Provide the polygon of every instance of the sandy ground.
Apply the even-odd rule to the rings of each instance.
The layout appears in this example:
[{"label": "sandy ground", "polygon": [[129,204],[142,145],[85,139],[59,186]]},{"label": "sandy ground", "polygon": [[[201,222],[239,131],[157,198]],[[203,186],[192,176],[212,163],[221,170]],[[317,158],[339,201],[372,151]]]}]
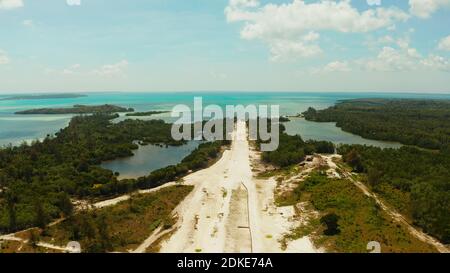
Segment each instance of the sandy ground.
[{"label": "sandy ground", "polygon": [[[178,221],[170,231],[174,231],[173,235],[161,244],[161,252],[249,253],[290,252],[305,253],[321,251],[315,249],[308,237],[289,242],[286,249],[282,249],[280,239],[300,222],[293,206],[287,207],[277,207],[274,202],[274,193],[277,183],[273,178],[264,180],[256,179],[251,169],[251,162],[258,164],[260,154],[250,149],[248,141],[245,122],[237,122],[233,137],[231,149],[225,151],[221,159],[209,168],[190,174],[184,178],[184,184],[195,186],[193,191],[186,197],[174,211]],[[100,202],[90,205],[85,202],[77,203],[77,208],[97,209],[107,207],[129,199],[131,195],[126,195]],[[169,232],[157,228],[134,252],[144,252],[156,240]],[[168,183],[160,187],[139,192],[148,193],[177,184]],[[16,236],[12,235],[1,236],[0,240],[14,240]],[[61,249],[65,248],[46,244],[47,248]],[[309,172],[307,170],[300,176]],[[62,218],[53,224],[60,222]]]},{"label": "sandy ground", "polygon": [[[195,186],[194,190],[186,198],[175,210],[178,217],[177,229],[169,239],[162,243],[160,252],[167,253],[190,252],[224,253],[249,252],[259,253],[264,252],[283,252],[279,241],[293,226],[292,218],[295,214],[293,207],[278,208],[274,204],[274,191],[276,183],[273,179],[265,180],[256,180],[253,176],[250,163],[251,153],[247,137],[245,122],[238,121],[233,136],[233,141],[230,150],[225,151],[221,159],[210,168],[196,172],[184,178],[185,184]],[[290,244],[286,251],[295,252],[317,252],[309,239],[305,237]]]},{"label": "sandy ground", "polygon": [[[116,198],[98,202],[93,204],[93,208],[97,209],[104,208],[106,207],[115,205],[123,201],[129,200],[131,196],[130,194],[126,195],[120,196]],[[146,194],[158,191],[164,188],[165,188],[177,185],[176,184],[175,182],[170,182],[155,188],[144,190],[140,190],[136,193],[142,194]]]}]

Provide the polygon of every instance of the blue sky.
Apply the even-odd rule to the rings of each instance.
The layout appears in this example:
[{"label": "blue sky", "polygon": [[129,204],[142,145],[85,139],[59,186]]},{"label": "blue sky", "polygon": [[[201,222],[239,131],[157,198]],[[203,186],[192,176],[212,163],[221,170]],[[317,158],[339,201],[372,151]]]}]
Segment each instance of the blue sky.
[{"label": "blue sky", "polygon": [[450,0],[429,0],[425,6],[422,0],[367,0],[319,1],[281,0],[58,0],[0,0],[0,93],[23,92],[149,91],[226,91],[362,91],[403,92],[450,92]]}]

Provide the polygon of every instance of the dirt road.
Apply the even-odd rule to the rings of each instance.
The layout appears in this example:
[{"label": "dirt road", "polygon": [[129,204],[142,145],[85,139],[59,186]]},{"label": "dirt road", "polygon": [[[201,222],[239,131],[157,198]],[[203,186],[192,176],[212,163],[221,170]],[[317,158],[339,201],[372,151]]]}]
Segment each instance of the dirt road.
[{"label": "dirt road", "polygon": [[[437,240],[429,235],[423,232],[409,223],[404,216],[391,207],[387,205],[374,193],[364,184],[354,178],[350,173],[346,171],[341,169],[342,174],[343,173],[345,178],[350,180],[359,189],[367,196],[373,199],[392,219],[401,224],[405,226],[408,230],[410,234],[414,236],[420,240],[433,246],[441,253],[449,253],[450,251],[447,247]],[[336,154],[332,156],[322,156],[326,161],[328,165],[332,170],[336,171],[339,167],[333,162],[333,158],[342,158]]]},{"label": "dirt road", "polygon": [[[192,174],[184,178],[185,184],[196,186],[186,199],[175,209],[179,219],[176,232],[162,245],[160,252],[172,253],[179,252],[234,253],[239,252],[283,252],[278,241],[292,227],[289,218],[295,213],[293,208],[277,208],[274,204],[274,194],[275,180],[258,181],[253,178],[250,161],[250,150],[245,122],[239,120],[234,131],[231,149],[226,151],[218,162],[209,168]],[[293,252],[316,252],[311,243],[306,237],[296,243],[296,247],[288,249]]]}]

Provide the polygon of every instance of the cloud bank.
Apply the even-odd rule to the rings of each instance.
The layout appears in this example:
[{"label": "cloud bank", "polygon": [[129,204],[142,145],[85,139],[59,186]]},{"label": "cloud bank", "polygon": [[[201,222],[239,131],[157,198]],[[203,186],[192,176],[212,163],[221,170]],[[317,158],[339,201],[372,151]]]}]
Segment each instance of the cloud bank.
[{"label": "cloud bank", "polygon": [[[231,0],[225,10],[225,14],[228,22],[245,22],[240,34],[243,39],[250,40],[261,40],[267,44],[272,55],[271,60],[279,60],[290,59],[294,56],[301,57],[310,57],[318,54],[322,51],[317,43],[319,36],[316,31],[334,31],[344,33],[365,33],[383,28],[392,27],[397,21],[406,21],[411,15],[395,7],[387,8],[370,8],[362,12],[353,7],[350,0],[337,1],[323,1],[308,3],[302,0],[295,0],[291,3],[285,4],[267,4],[263,6],[256,0]],[[308,39],[308,35],[315,35],[316,39]]]}]

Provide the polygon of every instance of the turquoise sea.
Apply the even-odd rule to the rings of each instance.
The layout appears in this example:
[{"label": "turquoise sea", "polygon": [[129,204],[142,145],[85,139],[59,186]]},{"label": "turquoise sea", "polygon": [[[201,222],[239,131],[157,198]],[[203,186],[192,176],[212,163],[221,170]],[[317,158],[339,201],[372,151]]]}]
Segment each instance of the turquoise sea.
[{"label": "turquoise sea", "polygon": [[[280,105],[280,115],[293,115],[303,112],[309,107],[323,109],[333,105],[340,100],[360,98],[416,98],[439,99],[450,99],[450,94],[416,94],[394,93],[313,93],[303,92],[299,93],[265,92],[209,92],[151,93],[109,92],[105,93],[85,93],[86,97],[55,99],[27,100],[0,100],[0,145],[17,145],[24,141],[29,141],[43,138],[48,134],[53,134],[62,128],[66,127],[72,115],[14,115],[16,111],[38,108],[55,107],[69,107],[76,104],[92,105],[109,104],[135,108],[136,111],[167,110],[178,104],[193,105],[194,97],[202,97],[204,106],[211,104],[216,104],[222,107],[229,105],[247,105],[251,104],[262,105]],[[177,163],[193,149],[196,145],[188,145],[184,147],[173,147],[169,149],[152,147],[144,147],[135,152],[135,156],[127,159],[105,163],[104,166],[120,173],[124,177],[132,177],[158,168]],[[364,144],[382,147],[399,147],[400,144],[365,139],[349,133],[344,132],[333,123],[317,123],[295,118],[290,122],[286,124],[287,132],[292,135],[299,134],[306,140],[311,139],[332,141],[337,144],[343,143],[350,144]],[[138,117],[143,119],[156,118],[165,120],[169,122],[174,120],[169,113],[148,117]],[[123,114],[117,121],[125,119]],[[0,99],[9,96],[7,95],[0,95]]]},{"label": "turquoise sea", "polygon": [[[203,105],[216,104],[221,106],[242,104],[243,105],[253,104],[280,105],[280,114],[285,115],[293,115],[304,111],[309,107],[321,109],[334,105],[338,100],[360,98],[419,98],[450,99],[450,95],[442,94],[369,93],[310,93],[306,92],[298,93],[263,92],[258,93],[234,92],[219,92],[209,93],[205,92],[161,93],[143,93],[109,92],[107,93],[85,93],[87,97],[58,99],[26,100],[8,100],[0,101],[0,145],[5,145],[11,143],[15,145],[25,141],[44,138],[47,134],[53,134],[68,124],[72,115],[15,115],[14,112],[28,109],[50,107],[67,107],[77,104],[93,105],[104,104],[112,104],[134,108],[138,111],[161,110],[171,110],[174,105],[180,104],[193,105],[193,97],[203,97]],[[314,138],[346,143],[359,140],[350,134],[343,133],[332,124],[309,123],[302,120],[296,120],[287,125],[289,133],[298,133],[306,139]],[[170,114],[162,114],[150,118],[161,118],[171,122]],[[0,95],[1,98],[8,95]]]}]

